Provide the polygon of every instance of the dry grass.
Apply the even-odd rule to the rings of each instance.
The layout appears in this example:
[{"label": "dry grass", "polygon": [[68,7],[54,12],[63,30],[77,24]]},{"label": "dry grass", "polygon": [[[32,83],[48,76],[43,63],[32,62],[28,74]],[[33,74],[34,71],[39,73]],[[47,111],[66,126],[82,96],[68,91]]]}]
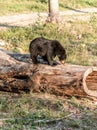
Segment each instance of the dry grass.
[{"label": "dry grass", "polygon": [[[83,99],[85,98],[80,99],[73,97],[66,99],[66,97],[57,97],[53,95],[45,94],[36,94],[30,95],[26,94],[20,95],[7,93],[1,93],[0,96],[0,115],[2,118],[2,124],[1,129],[4,130],[20,130],[18,129],[27,130],[39,130],[37,129],[46,130],[44,129],[51,130],[59,130],[64,128],[64,129],[83,130],[81,129],[88,130],[86,129],[91,130],[91,129],[96,130],[96,122],[97,118],[96,117],[97,111],[96,106],[96,102],[88,99]],[[5,121],[5,124],[3,124],[4,123]]]},{"label": "dry grass", "polygon": [[[6,13],[6,15],[15,13],[34,12],[48,11],[48,0],[13,0],[15,1],[11,0],[0,0],[0,15],[5,15]],[[60,1],[59,2],[60,10],[72,10],[82,8],[92,7],[96,7],[97,3],[97,0],[89,0],[91,1],[85,0],[68,0],[70,1],[66,0],[62,0]]]}]

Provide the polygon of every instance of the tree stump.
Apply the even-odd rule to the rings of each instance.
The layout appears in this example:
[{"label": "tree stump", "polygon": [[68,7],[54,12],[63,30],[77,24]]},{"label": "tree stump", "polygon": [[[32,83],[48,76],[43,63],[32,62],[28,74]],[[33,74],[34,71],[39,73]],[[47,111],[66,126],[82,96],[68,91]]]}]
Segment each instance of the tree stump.
[{"label": "tree stump", "polygon": [[63,96],[67,95],[72,96],[78,96],[85,97],[89,95],[92,96],[97,97],[97,68],[95,67],[88,66],[72,65],[73,64],[58,65],[51,67],[52,66],[42,64],[34,65],[33,64],[30,60],[30,58],[29,54],[25,54],[9,53],[2,50],[0,50],[0,91],[16,92],[19,93],[23,91],[28,92],[44,92],[57,95],[59,96]]}]

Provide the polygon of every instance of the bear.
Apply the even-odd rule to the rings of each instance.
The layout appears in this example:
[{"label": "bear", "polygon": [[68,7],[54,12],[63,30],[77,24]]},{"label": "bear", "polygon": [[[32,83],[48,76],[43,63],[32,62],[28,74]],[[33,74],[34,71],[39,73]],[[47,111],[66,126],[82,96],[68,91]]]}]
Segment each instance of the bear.
[{"label": "bear", "polygon": [[57,64],[58,63],[53,60],[56,56],[58,57],[60,62],[63,64],[65,63],[66,57],[67,57],[65,48],[63,47],[59,41],[55,40],[45,39],[47,38],[42,37],[38,37],[34,39],[30,42],[29,49],[30,53],[30,57],[31,57],[33,63],[35,64],[39,63],[38,58],[38,56],[42,58],[43,60],[47,62],[47,64],[51,65],[52,66]]}]

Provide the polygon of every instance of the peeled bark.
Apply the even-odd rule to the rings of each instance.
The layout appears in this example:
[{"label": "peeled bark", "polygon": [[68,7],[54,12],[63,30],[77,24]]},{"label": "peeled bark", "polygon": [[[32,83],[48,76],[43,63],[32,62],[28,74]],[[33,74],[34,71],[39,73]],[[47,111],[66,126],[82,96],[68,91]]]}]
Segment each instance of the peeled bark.
[{"label": "peeled bark", "polygon": [[23,91],[28,92],[44,92],[61,96],[69,95],[70,96],[80,96],[84,97],[88,95],[92,96],[97,97],[97,68],[95,67],[83,66],[67,64],[63,65],[59,65],[51,67],[51,66],[42,64],[34,65],[33,64],[30,60],[30,59],[29,55],[24,54],[16,54],[8,53],[1,51],[0,52],[0,90],[2,91],[17,92],[19,93]]}]

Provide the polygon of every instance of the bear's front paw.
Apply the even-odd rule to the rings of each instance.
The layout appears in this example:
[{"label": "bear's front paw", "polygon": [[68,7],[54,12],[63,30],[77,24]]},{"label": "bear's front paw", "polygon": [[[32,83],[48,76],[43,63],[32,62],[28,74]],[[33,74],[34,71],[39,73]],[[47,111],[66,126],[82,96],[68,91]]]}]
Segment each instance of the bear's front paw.
[{"label": "bear's front paw", "polygon": [[53,66],[58,65],[60,64],[56,61],[53,61]]}]

